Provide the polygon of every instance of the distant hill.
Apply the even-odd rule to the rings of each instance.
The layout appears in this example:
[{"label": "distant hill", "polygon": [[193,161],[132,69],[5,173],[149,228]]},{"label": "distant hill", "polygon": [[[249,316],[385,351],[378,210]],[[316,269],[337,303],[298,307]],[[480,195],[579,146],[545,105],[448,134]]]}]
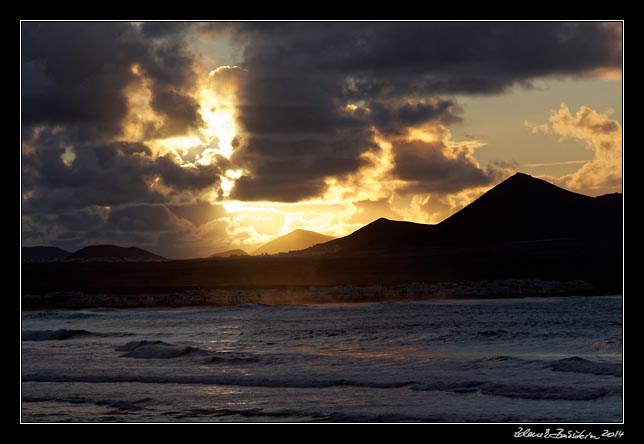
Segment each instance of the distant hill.
[{"label": "distant hill", "polygon": [[69,256],[71,253],[56,247],[46,246],[37,246],[33,247],[22,247],[22,262],[41,261],[43,262],[48,261],[54,261],[61,260]]},{"label": "distant hill", "polygon": [[301,254],[350,254],[371,251],[402,251],[407,249],[431,246],[464,245],[512,241],[530,241],[552,239],[622,239],[622,193],[592,197],[568,191],[547,182],[522,173],[517,173],[484,194],[477,200],[437,225],[429,225],[379,219],[345,237],[306,250]]},{"label": "distant hill", "polygon": [[408,248],[417,247],[430,244],[435,238],[435,226],[431,225],[400,221],[393,221],[385,218],[381,218],[346,236],[335,240],[306,250],[311,252],[332,253],[340,253]]},{"label": "distant hill", "polygon": [[222,258],[237,257],[250,256],[244,250],[240,249],[232,249],[225,251],[221,252],[210,255],[208,258]]},{"label": "distant hill", "polygon": [[[109,294],[159,293],[163,294],[189,290],[186,302],[203,303],[198,289],[233,288],[293,288],[314,286],[393,285],[417,283],[475,283],[474,292],[459,296],[476,296],[494,280],[514,280],[515,284],[501,291],[497,296],[525,295],[520,285],[533,285],[535,279],[552,282],[551,294],[623,294],[623,199],[620,193],[593,197],[570,192],[538,179],[522,174],[517,174],[490,190],[473,203],[436,226],[379,219],[348,236],[288,254],[264,259],[238,260],[234,259],[151,262],[143,259],[131,259],[140,263],[128,263],[113,256],[123,256],[123,251],[144,251],[110,246],[87,247],[71,256],[88,258],[64,260],[60,263],[25,263],[22,268],[23,295],[45,295],[50,292],[72,292],[68,299],[61,300],[37,296],[31,306],[44,308],[74,306],[74,292]],[[314,233],[297,230],[264,246],[254,253],[295,250],[330,238]],[[177,299],[164,299],[163,304],[181,304]],[[85,265],[76,263],[85,261],[114,263]],[[443,297],[442,293],[431,293],[431,297]],[[378,291],[367,290],[374,298]],[[299,238],[303,243],[291,242]]]},{"label": "distant hill", "polygon": [[325,235],[316,232],[299,229],[291,232],[285,235],[275,239],[265,244],[251,253],[253,255],[270,254],[274,254],[305,249],[314,245],[324,243],[335,239],[334,237]]},{"label": "distant hill", "polygon": [[437,225],[438,232],[444,240],[452,242],[483,242],[513,240],[528,240],[557,238],[608,237],[621,236],[622,214],[622,195],[618,193],[593,198],[566,190],[543,180],[521,173],[517,173],[487,192],[474,202]]},{"label": "distant hill", "polygon": [[166,258],[136,247],[121,247],[113,245],[93,245],[81,249],[67,257],[67,260],[81,261],[100,260],[131,261],[161,261],[166,260]]}]

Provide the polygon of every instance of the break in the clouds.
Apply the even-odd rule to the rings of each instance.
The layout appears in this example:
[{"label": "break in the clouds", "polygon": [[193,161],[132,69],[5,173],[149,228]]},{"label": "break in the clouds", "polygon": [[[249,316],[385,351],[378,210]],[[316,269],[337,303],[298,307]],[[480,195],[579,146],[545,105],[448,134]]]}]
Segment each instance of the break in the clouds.
[{"label": "break in the clouds", "polygon": [[[290,228],[309,228],[340,236],[372,216],[387,215],[427,222],[446,216],[512,172],[501,161],[480,165],[475,151],[486,145],[479,140],[453,140],[450,130],[468,120],[467,109],[455,98],[511,94],[513,88],[529,89],[536,80],[601,76],[621,70],[621,23],[516,22],[326,22],[189,23],[173,22],[22,22],[21,52],[23,241],[29,244],[44,243],[73,248],[100,241],[144,246],[170,256],[206,254],[219,248],[240,247],[263,241]],[[609,189],[621,179],[621,170],[614,169],[614,149],[606,150],[596,127],[583,126],[590,121],[599,121],[601,116],[582,109],[576,116],[561,110],[550,119],[551,132],[585,141],[594,149],[596,159],[560,183],[582,191]],[[324,201],[330,212],[323,216],[308,209]],[[611,163],[611,180],[604,183],[597,173]]]}]

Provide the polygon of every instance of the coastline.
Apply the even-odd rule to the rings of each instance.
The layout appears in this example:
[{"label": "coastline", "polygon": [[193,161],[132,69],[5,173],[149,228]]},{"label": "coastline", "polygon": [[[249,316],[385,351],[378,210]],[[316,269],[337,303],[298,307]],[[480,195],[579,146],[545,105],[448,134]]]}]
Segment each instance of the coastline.
[{"label": "coastline", "polygon": [[107,307],[206,306],[249,304],[299,304],[367,302],[402,300],[477,298],[518,298],[532,296],[560,296],[621,294],[623,286],[622,260],[612,260],[621,256],[622,244],[613,240],[586,241],[578,239],[561,239],[530,243],[520,242],[411,249],[390,254],[384,252],[351,256],[318,256],[304,257],[276,256],[239,258],[176,260],[157,262],[71,262],[23,263],[21,270],[22,309]]},{"label": "coastline", "polygon": [[350,285],[254,288],[250,287],[207,288],[197,288],[157,292],[123,293],[87,293],[80,291],[70,291],[50,292],[42,294],[22,294],[22,310],[54,309],[113,308],[188,307],[193,306],[228,306],[248,304],[282,305],[303,304],[347,303],[397,301],[409,301],[447,299],[491,299],[537,297],[553,297],[591,295],[605,295],[605,292],[597,291],[590,283],[580,280],[567,281],[532,279],[500,279],[476,281],[427,283],[417,282],[394,285]]}]

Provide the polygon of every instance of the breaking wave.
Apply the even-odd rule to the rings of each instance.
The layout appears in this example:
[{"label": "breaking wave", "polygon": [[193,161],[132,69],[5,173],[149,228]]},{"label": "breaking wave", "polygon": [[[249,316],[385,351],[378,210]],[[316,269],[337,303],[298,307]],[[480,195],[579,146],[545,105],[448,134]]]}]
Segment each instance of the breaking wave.
[{"label": "breaking wave", "polygon": [[206,375],[194,376],[169,375],[165,376],[157,375],[68,375],[32,374],[23,376],[23,382],[61,382],[108,383],[132,383],[210,385],[277,388],[304,388],[356,387],[363,388],[386,389],[407,388],[414,391],[443,391],[461,394],[477,393],[486,395],[537,400],[593,400],[621,393],[619,387],[604,387],[600,388],[533,385],[527,384],[504,384],[481,381],[470,381],[451,383],[438,382],[429,384],[410,381],[394,381],[382,382],[341,379],[327,380],[303,379],[272,379],[245,377],[210,376]]},{"label": "breaking wave", "polygon": [[140,404],[145,404],[151,402],[152,398],[145,398],[133,401],[113,400],[108,399],[100,400],[94,400],[89,398],[78,396],[62,398],[50,397],[33,397],[27,396],[22,398],[22,402],[29,402],[33,403],[42,402],[58,402],[74,404],[91,404],[113,408],[120,411],[137,411],[145,408]]},{"label": "breaking wave", "polygon": [[191,354],[204,352],[200,349],[195,347],[174,345],[166,343],[162,341],[145,341],[133,341],[116,348],[116,351],[123,351],[128,352],[120,356],[124,357],[143,359],[170,359]]},{"label": "breaking wave", "polygon": [[228,353],[218,353],[214,356],[212,356],[201,362],[207,364],[245,364],[256,363],[261,362],[259,358],[252,356],[240,356],[232,355]]},{"label": "breaking wave", "polygon": [[75,312],[52,310],[47,310],[45,311],[26,312],[21,316],[25,319],[82,319],[93,318],[103,316],[99,313],[97,313],[86,311],[81,311]]},{"label": "breaking wave", "polygon": [[622,372],[621,363],[604,363],[592,361],[575,356],[575,357],[566,358],[546,365],[545,368],[550,368],[554,371],[583,373],[597,375],[621,376]]},{"label": "breaking wave", "polygon": [[103,334],[93,332],[85,330],[74,330],[60,329],[58,330],[27,330],[22,332],[22,341],[39,341],[60,340],[64,340],[83,337],[103,336]]}]

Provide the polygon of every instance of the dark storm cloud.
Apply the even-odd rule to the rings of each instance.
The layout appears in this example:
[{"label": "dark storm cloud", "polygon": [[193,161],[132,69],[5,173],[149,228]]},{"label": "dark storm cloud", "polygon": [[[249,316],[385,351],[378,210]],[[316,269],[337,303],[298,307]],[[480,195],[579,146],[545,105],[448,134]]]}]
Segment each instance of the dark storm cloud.
[{"label": "dark storm cloud", "polygon": [[161,135],[167,136],[183,134],[191,128],[199,126],[203,123],[199,111],[199,105],[194,98],[182,94],[169,87],[160,87],[155,90],[151,104],[154,110],[166,117],[165,124]]},{"label": "dark storm cloud", "polygon": [[130,154],[140,154],[148,156],[152,156],[152,151],[148,146],[143,143],[129,142],[115,142],[112,146],[119,152],[126,155]]},{"label": "dark storm cloud", "polygon": [[239,110],[246,129],[255,135],[277,133],[285,134],[308,133],[315,133],[322,134],[358,125],[362,122],[348,116],[333,112],[334,107],[329,104],[313,103],[315,104],[302,103],[290,105],[286,104],[274,103],[272,104],[242,105]]},{"label": "dark storm cloud", "polygon": [[370,111],[370,120],[377,126],[380,131],[387,132],[398,132],[410,126],[416,126],[429,123],[439,123],[447,125],[460,122],[462,119],[458,114],[462,113],[462,109],[455,99],[436,99],[428,103],[423,103],[395,105],[375,101],[368,104],[368,108]]},{"label": "dark storm cloud", "polygon": [[58,237],[62,236],[67,239],[73,238],[81,236],[86,232],[91,232],[95,233],[104,229],[104,219],[96,212],[91,209],[87,208],[86,209],[76,210],[72,212],[64,212],[57,214],[47,214],[43,213],[30,216],[30,220],[38,226],[48,227],[49,231],[56,230],[64,231]]},{"label": "dark storm cloud", "polygon": [[141,24],[141,31],[146,37],[161,38],[178,34],[188,29],[193,25],[189,22],[145,22]]},{"label": "dark storm cloud", "polygon": [[[21,27],[21,97],[23,133],[22,184],[26,239],[34,243],[59,238],[57,245],[71,249],[88,239],[150,245],[154,238],[130,227],[162,225],[176,216],[201,226],[210,220],[202,214],[220,215],[221,208],[191,207],[173,202],[177,196],[193,195],[218,184],[220,171],[240,167],[248,170],[232,190],[233,199],[295,201],[322,194],[327,176],[339,177],[356,171],[363,164],[362,153],[374,150],[372,126],[387,135],[401,135],[408,126],[456,124],[461,119],[461,108],[451,94],[495,94],[517,85],[529,86],[533,79],[544,76],[585,75],[598,68],[618,68],[621,64],[619,24],[567,23],[183,23],[22,22]],[[146,144],[118,142],[128,111],[126,92],[150,87],[152,108],[164,119],[164,126],[146,131],[151,138],[178,135],[203,124],[198,104],[190,95],[195,85],[195,56],[188,37],[198,34],[227,37],[232,45],[244,46],[241,67],[222,69],[212,80],[224,89],[231,83],[238,92],[239,117],[246,136],[229,163],[182,168],[167,157],[156,158]],[[445,192],[488,183],[494,178],[492,169],[483,171],[467,158],[449,157],[438,147],[395,145],[396,176],[409,181],[413,190]],[[170,230],[163,237],[167,251],[182,236]],[[116,216],[100,213],[110,205]],[[351,102],[359,107],[352,111],[345,107]],[[160,186],[151,186],[157,176]]]},{"label": "dark storm cloud", "polygon": [[150,105],[164,120],[160,127],[151,126],[145,132],[148,138],[182,135],[189,129],[202,125],[198,103],[190,96],[195,84],[195,60],[182,31],[192,25],[161,23],[136,25],[118,22],[24,22],[21,26],[21,91],[23,147],[22,176],[24,240],[29,243],[50,243],[72,249],[83,247],[88,241],[123,244],[153,245],[156,239],[144,231],[180,229],[180,219],[162,205],[178,198],[190,199],[192,193],[217,184],[219,171],[216,167],[199,165],[194,168],[182,168],[163,157],[157,158],[145,143],[121,142],[122,127],[129,115],[127,94],[145,88],[150,90]]},{"label": "dark storm cloud", "polygon": [[[363,116],[353,115],[343,110],[346,104],[338,94],[342,89],[343,77],[339,75],[309,70],[299,71],[292,66],[272,63],[265,65],[252,54],[256,45],[264,45],[258,35],[257,41],[252,40],[246,48],[247,57],[244,66],[244,71],[238,73],[239,106],[239,120],[248,134],[246,143],[236,151],[232,161],[250,171],[249,175],[238,180],[231,194],[233,198],[247,200],[271,200],[292,202],[319,195],[325,189],[325,178],[329,176],[341,176],[355,171],[361,164],[360,154],[373,147],[372,135],[368,123]],[[270,41],[274,36],[266,36]]]},{"label": "dark storm cloud", "polygon": [[[125,204],[133,202],[162,202],[165,198],[149,186],[150,181],[161,172],[154,159],[147,154],[149,149],[141,144],[112,143],[95,145],[79,145],[73,151],[75,158],[67,165],[62,157],[66,150],[60,146],[37,146],[35,153],[23,157],[23,192],[31,192],[32,196],[23,203],[23,212],[54,211],[61,211],[74,208],[78,209],[93,205],[108,206]],[[48,143],[53,142],[47,138]]]},{"label": "dark storm cloud", "polygon": [[179,205],[169,205],[168,208],[178,217],[188,220],[195,226],[202,225],[216,219],[226,215],[226,213],[222,206],[218,205],[214,205],[204,201],[198,201],[194,203]]},{"label": "dark storm cloud", "polygon": [[[355,143],[339,151],[346,158],[357,158],[370,143],[368,128],[372,125],[387,133],[401,133],[406,127],[431,122],[447,125],[459,122],[461,108],[454,99],[439,97],[445,94],[487,94],[500,93],[515,85],[529,86],[533,79],[544,76],[585,75],[598,68],[616,68],[621,66],[620,24],[544,22],[493,23],[477,22],[457,23],[435,22],[401,23],[239,23],[229,28],[238,42],[245,44],[243,65],[246,75],[240,77],[241,104],[240,119],[253,141],[237,153],[236,160],[246,165],[253,174],[240,180],[233,194],[242,199],[261,199],[290,200],[311,197],[322,190],[325,175],[332,169],[336,175],[354,171],[359,162],[348,162],[345,167],[329,168],[328,161],[339,154],[334,148],[342,138],[351,137]],[[458,164],[431,156],[419,162],[429,167],[425,174],[437,174],[440,167],[448,168],[442,176],[465,179],[461,185],[485,183],[486,173],[466,164],[466,170],[457,174]],[[349,103],[356,103],[372,112],[347,113],[344,107]],[[308,150],[314,137],[328,145],[326,150]],[[425,189],[430,189],[434,181],[428,178]],[[284,169],[290,161],[291,169]]]},{"label": "dark storm cloud", "polygon": [[475,162],[466,149],[457,151],[455,155],[447,155],[445,151],[446,147],[442,142],[434,142],[430,143],[418,141],[395,143],[394,148],[396,161],[393,174],[409,183],[407,188],[411,191],[424,193],[431,192],[449,193],[461,191],[463,189],[491,184],[493,177],[492,172],[482,170]]},{"label": "dark storm cloud", "polygon": [[[108,144],[92,145],[81,145],[73,149],[74,159],[66,164],[62,158],[66,150],[59,146],[40,148],[36,150],[34,154],[23,157],[23,192],[33,192],[32,196],[23,205],[23,211],[27,213],[42,211],[58,211],[73,208],[81,208],[94,205],[105,206],[121,205],[130,203],[163,202],[171,197],[160,193],[152,184],[154,179],[158,178],[173,191],[200,190],[219,183],[219,170],[215,165],[188,167],[182,167],[173,162],[169,157],[152,157],[150,149],[145,144],[117,142]],[[52,143],[51,138],[46,138],[47,143]]]},{"label": "dark storm cloud", "polygon": [[247,200],[272,200],[293,202],[321,194],[325,188],[325,177],[339,176],[355,170],[365,163],[357,154],[375,147],[368,134],[356,130],[328,134],[310,134],[306,137],[298,138],[292,136],[274,138],[270,135],[250,138],[244,150],[232,160],[252,172],[250,176],[244,176],[237,181],[231,195],[234,199]]},{"label": "dark storm cloud", "polygon": [[165,126],[162,130],[163,136],[185,133],[188,129],[201,126],[203,122],[199,113],[199,105],[195,99],[189,95],[185,89],[189,89],[193,86],[195,79],[193,55],[181,38],[154,45],[152,50],[142,62],[141,67],[147,76],[152,79],[152,96],[151,107],[165,118]]},{"label": "dark storm cloud", "polygon": [[170,210],[163,206],[143,205],[120,208],[116,209],[110,212],[106,223],[117,229],[127,231],[165,231],[174,229],[177,225],[177,218]]},{"label": "dark storm cloud", "polygon": [[119,121],[127,111],[127,101],[120,92],[131,79],[127,53],[136,49],[122,42],[122,37],[129,32],[128,25],[121,23],[38,23],[24,22],[22,26],[22,124],[80,124],[93,125],[107,131],[116,131]]},{"label": "dark storm cloud", "polygon": [[[327,156],[340,159],[344,162],[351,161],[355,145],[362,143],[371,136],[369,130],[363,132],[351,131],[344,135],[338,131],[338,137],[331,135],[325,138],[323,134],[313,134],[294,137],[275,138],[270,135],[247,138],[248,149],[256,156],[264,155],[269,162],[271,157],[284,160],[301,160],[308,155],[318,159]],[[338,167],[325,163],[318,166],[326,173],[338,173]],[[372,141],[360,146],[360,151],[375,147]],[[353,158],[353,163],[349,166],[352,170],[359,165],[357,160]],[[312,159],[304,164],[313,164]]]},{"label": "dark storm cloud", "polygon": [[[312,168],[293,163],[292,161],[275,159],[277,160],[267,160],[261,163],[255,164],[255,171],[252,176],[245,176],[236,181],[231,197],[240,200],[259,200],[289,202],[296,202],[311,196],[321,195],[325,188],[325,184],[316,171],[309,179],[306,175]],[[282,174],[275,174],[275,171],[282,171]]]},{"label": "dark storm cloud", "polygon": [[219,183],[219,177],[220,171],[218,165],[199,165],[188,167],[183,167],[176,164],[169,156],[164,156],[156,159],[155,164],[155,169],[163,180],[163,182],[173,188],[180,190],[201,190]]},{"label": "dark storm cloud", "polygon": [[[316,172],[310,178],[306,177],[307,171],[312,169],[300,164],[295,164],[290,160],[268,159],[263,162],[254,164],[254,172],[252,176],[244,176],[236,181],[231,197],[240,200],[260,200],[290,202],[296,202],[311,196],[317,196],[325,190],[325,183]],[[276,174],[276,170],[282,173]]]},{"label": "dark storm cloud", "polygon": [[164,134],[177,134],[202,124],[197,105],[187,92],[194,79],[192,55],[178,34],[159,42],[148,39],[133,24],[117,22],[24,22],[21,29],[22,49],[22,125],[46,124],[87,127],[95,130],[102,138],[115,138],[129,109],[125,91],[127,86],[136,84],[138,80],[131,67],[137,65],[151,79],[152,105],[166,120],[160,131]]},{"label": "dark storm cloud", "polygon": [[[621,67],[621,53],[617,50],[621,35],[618,24],[583,22],[421,22],[411,23],[380,22],[376,23],[285,23],[269,26],[262,23],[247,24],[239,31],[253,41],[246,51],[246,58],[259,65],[283,66],[296,71],[323,71],[346,75],[347,84],[363,81],[364,87],[357,87],[353,93],[369,92],[369,97],[383,93],[482,93],[497,92],[517,82],[529,81],[535,77],[546,75],[577,74],[600,67]],[[419,90],[424,85],[428,88]]]}]

